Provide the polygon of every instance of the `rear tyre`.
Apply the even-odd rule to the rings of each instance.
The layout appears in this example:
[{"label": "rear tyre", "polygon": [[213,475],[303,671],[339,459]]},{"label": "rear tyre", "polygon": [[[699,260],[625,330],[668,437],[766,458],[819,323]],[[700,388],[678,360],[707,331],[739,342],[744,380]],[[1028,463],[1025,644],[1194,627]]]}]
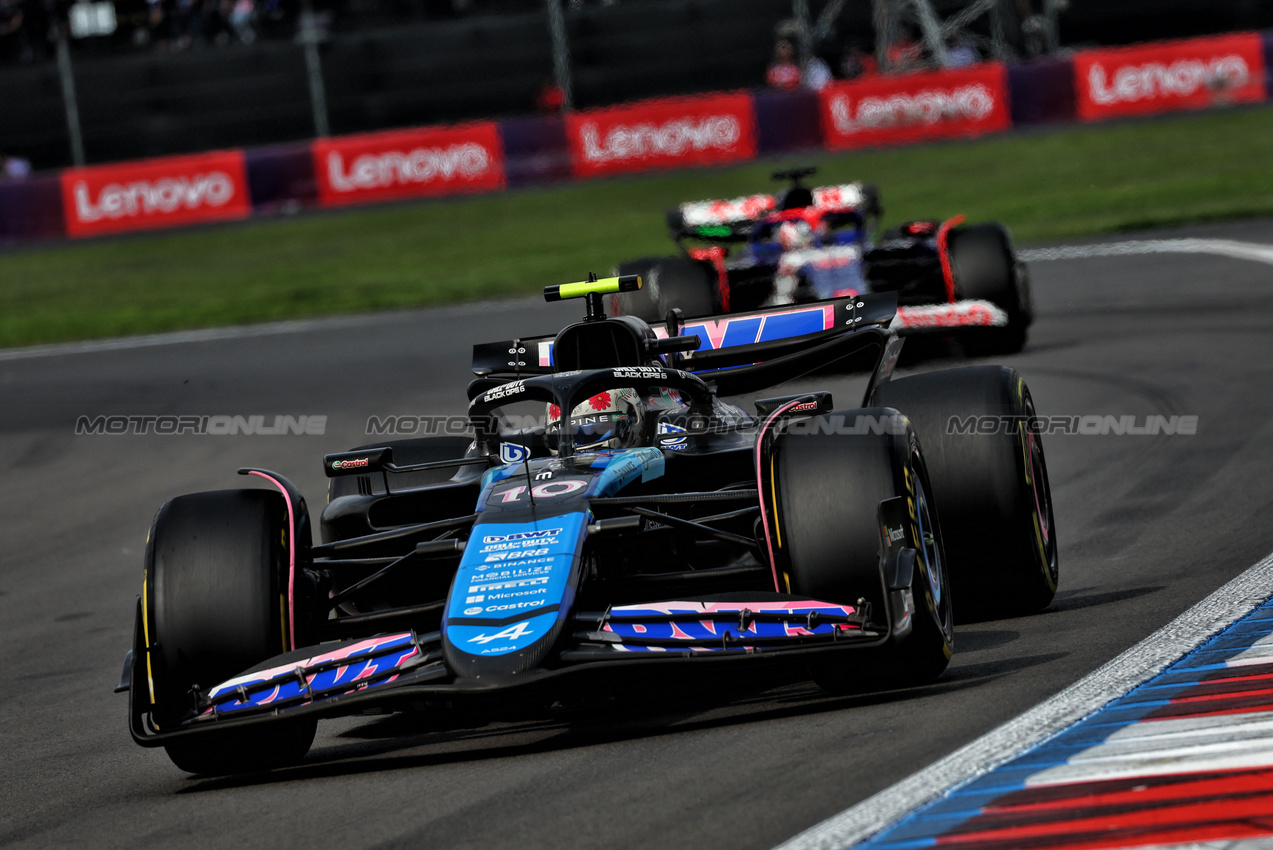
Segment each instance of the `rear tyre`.
[{"label": "rear tyre", "polygon": [[886,604],[880,566],[879,501],[902,495],[914,508],[909,535],[919,552],[912,589],[917,609],[911,634],[898,643],[875,650],[844,654],[811,663],[812,676],[822,689],[835,693],[923,684],[939,676],[949,663],[953,645],[953,604],[942,545],[942,534],[919,441],[905,417],[892,410],[876,408],[829,415],[833,417],[872,417],[861,421],[880,423],[882,434],[783,434],[774,447],[774,483],[779,501],[780,564],[785,562],[788,591],[824,601],[852,604],[864,597],[879,620]]},{"label": "rear tyre", "polygon": [[640,291],[617,294],[611,304],[612,312],[636,316],[653,325],[663,322],[667,312],[673,308],[681,309],[685,317],[705,316],[716,312],[716,302],[712,279],[704,265],[698,262],[679,257],[647,258],[619,264],[617,271],[619,275],[638,274],[642,277],[643,285]]},{"label": "rear tyre", "polygon": [[[154,697],[152,717],[160,731],[170,731],[195,710],[193,688],[208,689],[289,648],[285,624],[288,520],[285,500],[277,492],[262,490],[229,490],[181,496],[166,503],[155,516],[147,546],[145,586],[149,651]],[[164,747],[174,764],[190,773],[207,774],[255,771],[298,762],[310,748],[316,728],[315,720],[297,720],[172,742]]]},{"label": "rear tyre", "polygon": [[999,223],[983,223],[954,229],[949,236],[948,248],[956,286],[956,295],[961,300],[986,300],[1004,310],[1009,317],[1006,327],[973,329],[961,336],[966,353],[975,356],[1015,353],[1024,347],[1033,314],[1026,265],[1017,261],[1010,237],[1006,229]]},{"label": "rear tyre", "polygon": [[[898,408],[910,419],[924,444],[936,501],[942,506],[946,550],[952,579],[961,602],[961,617],[1010,616],[1032,613],[1049,605],[1055,595],[1059,575],[1055,523],[1042,441],[1035,427],[1035,409],[1027,386],[1016,370],[1001,366],[973,366],[891,380],[876,391],[873,402]],[[975,422],[993,423],[992,433],[980,433]]]}]

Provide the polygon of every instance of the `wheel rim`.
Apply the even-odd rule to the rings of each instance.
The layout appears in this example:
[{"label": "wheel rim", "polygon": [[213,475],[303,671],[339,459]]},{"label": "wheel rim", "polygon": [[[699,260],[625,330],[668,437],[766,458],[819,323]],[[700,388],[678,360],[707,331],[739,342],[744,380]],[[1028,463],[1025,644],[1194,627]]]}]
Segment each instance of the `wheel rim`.
[{"label": "wheel rim", "polygon": [[1054,587],[1056,582],[1056,549],[1053,534],[1054,517],[1042,445],[1038,432],[1037,421],[1032,401],[1028,395],[1023,399],[1026,416],[1024,427],[1025,459],[1027,466],[1028,483],[1032,497],[1033,521],[1041,567],[1049,584]]},{"label": "wheel rim", "polygon": [[944,600],[945,590],[943,578],[945,566],[942,562],[940,548],[937,542],[937,530],[932,520],[922,479],[916,474],[915,481],[916,515],[919,534],[919,543],[922,551],[928,583],[935,606],[939,607]]}]

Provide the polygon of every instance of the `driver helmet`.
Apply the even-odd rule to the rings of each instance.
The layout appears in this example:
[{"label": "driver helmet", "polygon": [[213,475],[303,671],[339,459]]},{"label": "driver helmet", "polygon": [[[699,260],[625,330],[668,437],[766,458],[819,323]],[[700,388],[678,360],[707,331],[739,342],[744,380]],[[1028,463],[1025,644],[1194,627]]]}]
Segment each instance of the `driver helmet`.
[{"label": "driver helmet", "polygon": [[778,229],[778,240],[784,251],[798,251],[810,247],[813,241],[813,230],[809,223],[801,219],[782,222]]},{"label": "driver helmet", "polygon": [[[644,445],[644,420],[640,395],[633,388],[619,388],[598,393],[572,409],[569,424],[575,452],[585,450],[631,448]],[[562,426],[560,406],[548,404],[547,436],[550,452],[558,454],[557,440]]]}]

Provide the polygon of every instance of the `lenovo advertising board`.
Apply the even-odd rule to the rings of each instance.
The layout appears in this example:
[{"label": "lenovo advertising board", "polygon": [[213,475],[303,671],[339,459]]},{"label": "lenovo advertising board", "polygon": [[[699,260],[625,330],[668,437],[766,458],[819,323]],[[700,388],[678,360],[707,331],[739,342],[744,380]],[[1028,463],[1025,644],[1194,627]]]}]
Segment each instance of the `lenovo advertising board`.
[{"label": "lenovo advertising board", "polygon": [[207,222],[247,218],[251,211],[244,156],[240,150],[209,153],[63,170],[60,178],[67,234],[73,238]]},{"label": "lenovo advertising board", "polygon": [[430,127],[315,140],[312,149],[319,201],[327,206],[500,189],[505,185],[504,164],[498,129],[495,121],[449,127]]},{"label": "lenovo advertising board", "polygon": [[1011,127],[1006,67],[997,63],[987,63],[961,69],[897,75],[876,75],[832,84],[820,92],[820,105],[825,146],[833,150],[899,144],[929,139],[969,136],[1005,131]]},{"label": "lenovo advertising board", "polygon": [[1222,104],[1259,102],[1265,98],[1264,58],[1261,39],[1257,34],[1248,33],[1079,52],[1073,58],[1078,116],[1083,120],[1092,121],[1113,117],[1205,108]]},{"label": "lenovo advertising board", "polygon": [[750,160],[756,155],[755,112],[751,96],[745,93],[729,93],[695,97],[647,101],[631,105],[567,114],[566,119],[574,176],[585,177],[653,169],[718,164]]}]

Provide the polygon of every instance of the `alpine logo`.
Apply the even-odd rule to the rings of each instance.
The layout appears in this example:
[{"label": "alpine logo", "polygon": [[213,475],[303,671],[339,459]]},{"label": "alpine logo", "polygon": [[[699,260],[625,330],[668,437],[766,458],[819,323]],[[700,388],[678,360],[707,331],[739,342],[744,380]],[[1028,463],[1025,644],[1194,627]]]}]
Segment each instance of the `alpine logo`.
[{"label": "alpine logo", "polygon": [[742,132],[738,119],[732,115],[714,115],[700,118],[679,118],[660,124],[645,123],[613,126],[603,136],[597,124],[590,122],[582,125],[581,132],[585,160],[599,163],[656,156],[678,156],[687,152],[732,148],[741,140]]},{"label": "alpine logo", "polygon": [[221,171],[214,171],[210,173],[159,179],[154,181],[139,180],[125,184],[113,183],[105,185],[94,199],[87,182],[77,181],[74,185],[75,212],[81,222],[170,213],[182,210],[194,210],[204,207],[222,207],[234,199],[236,185],[229,175]]},{"label": "alpine logo", "polygon": [[473,142],[441,148],[418,147],[407,152],[391,151],[380,154],[365,154],[355,157],[346,169],[344,158],[339,151],[329,151],[326,160],[329,181],[333,190],[339,192],[351,192],[402,185],[418,184],[459,179],[473,180],[483,175],[491,167],[491,158],[485,147]]},{"label": "alpine logo", "polygon": [[949,89],[929,89],[912,94],[900,93],[887,96],[867,96],[859,99],[855,108],[851,96],[842,94],[834,96],[831,103],[831,114],[837,131],[844,134],[873,129],[963,121],[980,121],[991,115],[995,109],[996,101],[994,92],[984,84],[976,83]]},{"label": "alpine logo", "polygon": [[467,642],[485,645],[497,640],[506,640],[515,641],[524,636],[531,628],[530,621],[523,620],[498,632],[491,634],[482,633],[467,640]]}]

